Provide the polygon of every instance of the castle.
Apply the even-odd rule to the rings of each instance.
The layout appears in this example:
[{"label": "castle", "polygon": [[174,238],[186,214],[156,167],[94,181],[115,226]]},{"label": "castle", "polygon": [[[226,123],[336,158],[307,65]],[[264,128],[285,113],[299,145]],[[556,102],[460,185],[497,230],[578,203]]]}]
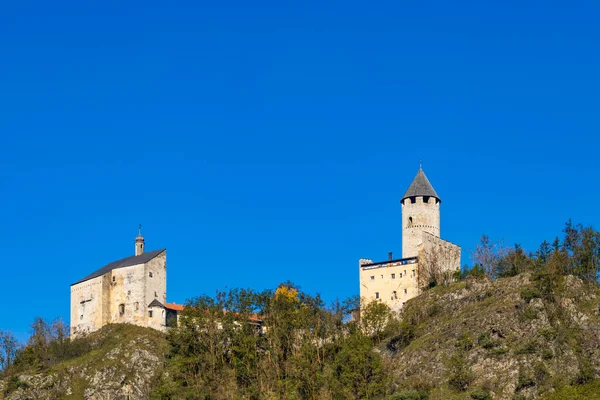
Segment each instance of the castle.
[{"label": "castle", "polygon": [[453,272],[460,269],[460,247],[440,238],[440,208],[441,200],[421,168],[400,201],[402,210],[402,258],[395,259],[390,252],[386,261],[377,262],[367,259],[359,259],[359,271],[361,306],[371,301],[378,300],[384,302],[394,310],[400,310],[406,301],[418,295],[422,289],[433,281],[439,282],[450,280]]},{"label": "castle", "polygon": [[135,255],[112,262],[71,285],[70,315],[71,337],[76,337],[83,334],[95,331],[110,323],[128,323],[163,330],[172,323],[176,323],[179,312],[184,308],[180,305],[167,303],[166,282],[167,271],[166,256],[166,249],[144,252],[145,241],[140,231],[135,239]]},{"label": "castle", "polygon": [[[451,280],[453,272],[460,269],[460,247],[440,238],[440,199],[421,168],[401,200],[402,214],[402,258],[394,259],[390,252],[386,261],[374,262],[369,259],[359,259],[359,272],[361,305],[374,300],[382,301],[395,310],[400,310],[407,300],[416,296],[430,283]],[[166,282],[167,272],[166,249],[144,252],[145,241],[140,231],[135,239],[135,255],[112,262],[71,285],[71,337],[95,331],[110,323],[128,323],[163,330],[176,323],[183,306],[167,303]]]}]

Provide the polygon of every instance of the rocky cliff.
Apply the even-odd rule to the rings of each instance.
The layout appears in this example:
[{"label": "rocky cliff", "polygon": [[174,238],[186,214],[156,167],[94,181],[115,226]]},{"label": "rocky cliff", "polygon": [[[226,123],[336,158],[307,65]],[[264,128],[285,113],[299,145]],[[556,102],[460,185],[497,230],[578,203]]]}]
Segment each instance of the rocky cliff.
[{"label": "rocky cliff", "polygon": [[593,384],[600,370],[600,292],[597,285],[587,284],[572,276],[560,277],[555,281],[536,280],[529,273],[514,277],[495,280],[484,279],[470,279],[430,290],[407,303],[403,316],[403,331],[380,348],[394,366],[394,383],[399,389],[408,388],[427,393],[430,399],[479,398],[524,399],[555,395],[576,385]]},{"label": "rocky cliff", "polygon": [[61,363],[42,373],[17,373],[0,384],[0,393],[4,392],[4,400],[52,400],[56,399],[127,400],[148,399],[154,384],[163,370],[166,342],[163,334],[151,329],[128,325],[109,325],[100,331],[92,334],[85,339],[90,342],[90,351],[82,356]]}]

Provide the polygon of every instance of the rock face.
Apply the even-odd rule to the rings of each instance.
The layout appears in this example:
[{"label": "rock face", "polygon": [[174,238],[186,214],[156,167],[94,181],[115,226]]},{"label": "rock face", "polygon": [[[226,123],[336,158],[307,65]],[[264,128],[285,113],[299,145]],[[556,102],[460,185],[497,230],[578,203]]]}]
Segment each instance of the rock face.
[{"label": "rock face", "polygon": [[564,385],[584,382],[598,376],[600,369],[600,291],[597,285],[587,285],[577,278],[571,276],[559,278],[552,290],[547,290],[547,285],[525,274],[516,277],[491,280],[485,279],[461,281],[446,287],[435,288],[408,302],[403,313],[406,322],[405,333],[392,339],[383,351],[395,367],[394,380],[399,387],[423,388],[430,391],[430,398],[454,398],[457,390],[463,390],[466,397],[474,390],[498,399],[535,398]]},{"label": "rock face", "polygon": [[95,343],[91,351],[83,356],[61,363],[42,373],[36,374],[21,373],[3,384],[8,387],[4,400],[48,399],[131,400],[148,399],[155,383],[162,372],[164,362],[165,340],[162,334],[151,329],[125,325],[109,325],[100,331],[90,335],[89,339]]}]

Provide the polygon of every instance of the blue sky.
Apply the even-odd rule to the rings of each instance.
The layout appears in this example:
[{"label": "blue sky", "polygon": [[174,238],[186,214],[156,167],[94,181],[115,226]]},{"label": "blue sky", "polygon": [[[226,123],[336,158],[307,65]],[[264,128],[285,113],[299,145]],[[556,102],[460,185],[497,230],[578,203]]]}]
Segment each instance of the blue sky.
[{"label": "blue sky", "polygon": [[470,263],[469,255],[482,233],[535,250],[541,241],[558,236],[566,219],[600,226],[598,166],[600,39],[598,2],[386,2],[181,2],[176,5],[159,2],[19,2],[0,5],[0,241],[3,296],[10,310],[0,324],[25,339],[34,316],[69,318],[69,285],[112,260],[133,254],[137,225],[142,222],[147,249],[168,248],[168,300],[177,301],[228,287],[272,288],[288,279],[328,300],[358,294],[358,258],[385,259],[388,251],[401,254],[400,199],[423,161],[424,170],[442,199],[441,236],[463,247],[463,262]]}]

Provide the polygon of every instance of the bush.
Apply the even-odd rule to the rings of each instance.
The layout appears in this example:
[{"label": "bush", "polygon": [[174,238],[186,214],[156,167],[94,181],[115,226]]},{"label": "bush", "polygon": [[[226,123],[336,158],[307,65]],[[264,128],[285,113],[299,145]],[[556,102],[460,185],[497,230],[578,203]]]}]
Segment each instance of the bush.
[{"label": "bush", "polygon": [[448,383],[450,387],[456,390],[461,391],[466,391],[475,378],[462,352],[458,352],[455,356],[451,357],[448,363],[448,367],[450,374]]},{"label": "bush", "polygon": [[458,337],[456,345],[460,350],[466,351],[470,351],[473,347],[474,345],[471,337],[469,333],[464,333]]},{"label": "bush", "polygon": [[492,349],[498,346],[499,342],[491,337],[491,333],[489,332],[485,332],[481,334],[480,335],[478,339],[478,343],[482,348],[487,349]]},{"label": "bush", "polygon": [[523,346],[516,350],[515,354],[520,355],[535,354],[539,347],[538,341],[532,340],[523,345]]},{"label": "bush", "polygon": [[553,358],[554,356],[554,354],[552,350],[548,348],[544,348],[546,349],[543,349],[541,355],[543,360],[549,360]]},{"label": "bush", "polygon": [[475,400],[487,400],[491,399],[491,397],[488,391],[487,391],[483,389],[479,388],[470,393],[470,397]]},{"label": "bush", "polygon": [[428,399],[429,396],[427,392],[418,390],[402,390],[404,391],[394,393],[391,397],[391,400],[424,400]]},{"label": "bush", "polygon": [[408,346],[415,337],[415,326],[406,320],[402,320],[399,325],[399,333],[390,339],[386,346],[391,352],[396,352]]},{"label": "bush", "polygon": [[519,371],[516,388],[515,389],[517,392],[527,388],[532,387],[536,385],[535,379],[529,374],[525,371],[525,369],[521,367]]},{"label": "bush", "polygon": [[535,298],[540,298],[541,296],[540,292],[536,287],[532,286],[525,286],[521,291],[520,295],[523,300],[527,303],[530,303],[531,300]]}]

